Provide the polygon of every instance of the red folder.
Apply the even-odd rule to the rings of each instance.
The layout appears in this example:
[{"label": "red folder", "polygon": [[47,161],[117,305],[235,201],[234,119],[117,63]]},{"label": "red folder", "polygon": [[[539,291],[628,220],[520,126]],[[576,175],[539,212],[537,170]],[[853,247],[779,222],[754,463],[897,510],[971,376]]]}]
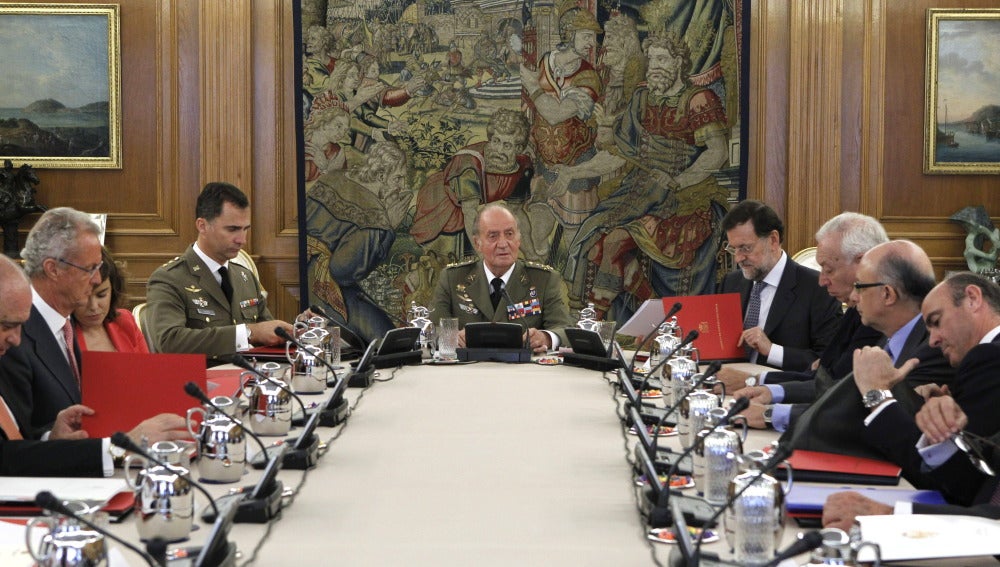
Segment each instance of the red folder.
[{"label": "red folder", "polygon": [[[795,450],[788,460],[792,464],[794,480],[812,482],[888,485],[898,485],[902,468],[891,462],[859,457],[823,452],[803,450]],[[783,468],[775,472],[780,479],[788,475]]]},{"label": "red folder", "polygon": [[84,416],[83,427],[92,438],[107,437],[117,431],[129,431],[141,422],[160,413],[173,413],[183,416],[188,409],[200,404],[185,393],[184,386],[187,382],[195,382],[204,392],[206,388],[205,356],[201,354],[157,354],[84,351],[82,362],[83,403],[96,411],[95,416]]},{"label": "red folder", "polygon": [[746,360],[746,349],[736,346],[743,331],[740,298],[738,293],[693,296],[669,297],[662,298],[665,314],[677,301],[684,307],[676,314],[678,321],[685,334],[691,330],[698,330],[699,336],[694,343],[702,360]]}]

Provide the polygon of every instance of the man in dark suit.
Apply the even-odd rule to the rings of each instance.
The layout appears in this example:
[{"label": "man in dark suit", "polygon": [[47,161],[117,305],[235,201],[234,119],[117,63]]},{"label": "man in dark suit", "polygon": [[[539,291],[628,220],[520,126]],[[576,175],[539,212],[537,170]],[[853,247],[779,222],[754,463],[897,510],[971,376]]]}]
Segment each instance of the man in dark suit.
[{"label": "man in dark suit", "polygon": [[747,348],[750,361],[786,370],[807,370],[834,336],[842,312],[840,304],[819,286],[817,272],[793,262],[782,249],[784,226],[778,215],[764,203],[747,200],[735,205],[724,218],[722,224],[728,240],[727,252],[733,255],[740,271],[727,275],[720,288],[720,293],[740,292],[744,319],[744,329],[738,343]]},{"label": "man in dark suit", "polygon": [[[914,243],[900,240],[876,246],[865,254],[856,272],[857,277],[851,297],[864,324],[882,333],[886,339],[880,343],[884,350],[873,346],[884,358],[890,368],[910,364],[907,378],[886,386],[885,391],[899,401],[899,408],[912,416],[919,410],[924,400],[914,389],[926,384],[948,384],[955,374],[939,349],[928,345],[929,334],[921,318],[921,302],[934,285],[933,266],[925,252]],[[827,389],[799,418],[794,420],[785,436],[792,448],[839,453],[881,459],[883,454],[864,435],[867,399],[862,399],[854,380],[842,380]],[[854,377],[865,370],[857,367],[854,350]]]},{"label": "man in dark suit", "polygon": [[227,356],[251,347],[284,344],[274,332],[275,328],[282,327],[291,334],[292,325],[274,319],[267,307],[265,294],[257,278],[249,268],[230,261],[236,258],[247,239],[250,223],[249,201],[242,191],[229,183],[213,182],[204,187],[196,203],[197,241],[183,254],[154,271],[147,284],[147,307],[145,315],[145,327],[157,352],[204,353],[215,363],[224,362]]},{"label": "man in dark suit", "polygon": [[94,287],[99,285],[102,256],[98,228],[85,213],[61,206],[48,211],[41,216],[28,235],[21,253],[33,292],[30,316],[24,323],[20,346],[10,349],[0,362],[0,371],[8,382],[13,398],[8,401],[14,411],[19,413],[27,435],[33,439],[49,429],[60,411],[81,401],[80,368],[80,352],[72,332],[69,317],[77,307],[86,303]]},{"label": "man in dark suit", "polygon": [[[1000,399],[996,385],[1000,370],[1000,287],[980,275],[960,272],[938,285],[925,299],[922,310],[932,346],[939,347],[952,365],[957,367],[955,379],[948,388],[928,388],[929,399],[915,418],[908,415],[894,399],[872,394],[903,378],[916,363],[909,361],[898,369],[888,367],[878,351],[861,351],[856,356],[856,386],[872,401],[865,436],[891,460],[902,466],[904,475],[915,487],[941,490],[951,506],[904,505],[890,507],[876,503],[856,493],[839,493],[829,497],[824,510],[824,524],[839,527],[852,524],[856,515],[902,513],[953,513],[977,515],[1000,519],[1000,492],[996,478],[981,473],[959,449],[951,438],[962,429],[984,437],[995,437],[1000,431],[1000,412],[995,411]],[[997,452],[985,447],[984,456],[997,467]]]},{"label": "man in dark suit", "polygon": [[[528,329],[528,339],[533,352],[544,352],[566,341],[564,329],[574,324],[569,315],[565,287],[559,275],[551,267],[518,260],[520,234],[517,219],[505,206],[494,203],[482,208],[473,226],[473,244],[483,261],[473,260],[450,265],[442,272],[432,302],[433,316],[437,321],[442,317],[457,317],[461,327],[470,322],[507,321],[521,321]],[[459,346],[465,346],[464,327],[459,333]]]},{"label": "man in dark suit", "polygon": [[[0,476],[110,476],[113,472],[115,458],[108,439],[87,439],[86,432],[80,429],[81,416],[93,413],[91,409],[80,405],[70,406],[57,413],[48,434],[48,440],[26,440],[20,424],[29,422],[19,420],[16,410],[22,409],[16,401],[17,395],[13,389],[16,384],[0,369]],[[0,326],[0,362],[21,345],[21,329],[26,325],[34,311],[30,284],[22,270],[6,256],[0,256]],[[142,423],[129,434],[133,440],[141,440],[144,435],[151,441],[186,438],[185,420],[179,416],[162,414]]]},{"label": "man in dark suit", "polygon": [[[831,385],[851,371],[853,351],[859,347],[874,345],[884,337],[881,333],[861,323],[861,318],[850,300],[858,266],[866,251],[889,240],[883,226],[873,217],[851,212],[845,212],[827,221],[816,233],[817,250],[816,259],[820,266],[819,283],[837,301],[850,306],[841,318],[833,338],[824,350],[815,369],[804,371],[771,370],[754,375],[731,367],[724,367],[718,374],[727,391],[737,396],[750,398],[758,403],[749,407],[743,414],[751,427],[765,428],[769,425],[778,431],[785,431],[791,419],[800,415],[808,403],[816,400],[818,384],[821,394]],[[765,404],[771,404],[769,423],[764,420]]]}]

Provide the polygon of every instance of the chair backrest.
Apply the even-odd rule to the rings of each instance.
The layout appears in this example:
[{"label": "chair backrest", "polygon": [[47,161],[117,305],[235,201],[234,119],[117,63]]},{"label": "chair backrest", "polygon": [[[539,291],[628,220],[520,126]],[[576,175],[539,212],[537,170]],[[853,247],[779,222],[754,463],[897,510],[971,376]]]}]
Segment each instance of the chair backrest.
[{"label": "chair backrest", "polygon": [[91,213],[90,216],[93,221],[99,228],[99,240],[102,247],[105,243],[105,238],[107,223],[107,213]]},{"label": "chair backrest", "polygon": [[799,251],[792,256],[792,259],[796,262],[806,267],[813,269],[817,271],[821,271],[821,268],[815,258],[817,250],[816,247],[809,247]]},{"label": "chair backrest", "polygon": [[140,303],[133,307],[132,313],[137,325],[145,338],[148,348],[151,353],[155,351],[152,339],[147,330],[144,318],[145,314],[144,312],[147,305],[146,303]]},{"label": "chair backrest", "polygon": [[[260,277],[258,269],[253,259],[246,250],[241,249],[236,257],[232,261],[243,266],[251,271],[259,284],[260,280]],[[267,298],[267,292],[261,284],[262,297]]]}]

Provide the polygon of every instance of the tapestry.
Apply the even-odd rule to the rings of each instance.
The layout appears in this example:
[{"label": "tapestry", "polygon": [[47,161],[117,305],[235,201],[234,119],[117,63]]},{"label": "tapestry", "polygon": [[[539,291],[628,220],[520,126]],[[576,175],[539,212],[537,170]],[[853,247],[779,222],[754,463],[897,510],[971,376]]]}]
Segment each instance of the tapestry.
[{"label": "tapestry", "polygon": [[403,323],[412,304],[429,306],[441,269],[474,253],[472,235],[476,212],[488,203],[503,202],[519,221],[522,259],[547,264],[563,276],[572,310],[592,304],[602,319],[624,321],[646,299],[713,292],[726,263],[719,224],[728,207],[745,194],[741,136],[745,110],[745,0],[329,0],[301,0],[297,17],[301,42],[300,230],[303,240],[304,303],[317,304],[369,342]]}]

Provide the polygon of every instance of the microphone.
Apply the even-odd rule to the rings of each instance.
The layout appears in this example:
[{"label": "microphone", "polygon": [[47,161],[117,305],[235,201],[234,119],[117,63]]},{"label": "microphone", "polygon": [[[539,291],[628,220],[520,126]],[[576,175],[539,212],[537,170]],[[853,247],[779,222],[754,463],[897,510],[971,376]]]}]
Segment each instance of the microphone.
[{"label": "microphone", "polygon": [[630,368],[634,366],[636,358],[641,351],[643,347],[647,345],[655,336],[660,326],[661,326],[683,308],[681,302],[675,302],[674,304],[664,317],[651,331],[644,339],[635,352],[632,360],[629,364]]},{"label": "microphone", "polygon": [[647,373],[642,382],[638,390],[641,400],[641,394],[646,388],[651,377],[677,352],[682,348],[686,346],[698,338],[699,334],[698,330],[691,330],[678,345],[677,345],[666,355],[661,357],[661,361]]},{"label": "microphone", "polygon": [[185,392],[190,396],[211,407],[221,414],[225,416],[234,423],[240,425],[243,429],[258,445],[263,455],[268,455],[265,444],[262,441],[259,436],[252,432],[249,427],[240,420],[227,414],[209,398],[201,389],[198,385],[193,382],[187,382],[184,387]]},{"label": "microphone", "polygon": [[329,322],[335,325],[341,329],[342,338],[352,346],[360,351],[364,351],[366,347],[366,342],[352,330],[344,324],[338,321],[326,313],[322,307],[314,304],[309,306],[309,310],[325,319]]},{"label": "microphone", "polygon": [[41,491],[36,494],[35,503],[42,508],[74,519],[84,525],[106,537],[111,539],[127,548],[142,557],[147,564],[153,567],[160,565],[165,565],[165,563],[157,563],[152,556],[130,543],[99,526],[78,514],[69,508],[49,491]]},{"label": "microphone", "polygon": [[[793,449],[784,444],[779,443],[775,448],[769,460],[762,466],[753,479],[742,488],[731,496],[723,506],[719,508],[709,521],[704,525],[708,526],[713,524],[723,512],[727,509],[748,489],[755,484],[759,478],[775,469],[780,463],[788,458],[792,454]],[[703,541],[701,536],[699,536],[694,554],[695,564],[700,554],[701,546]]]},{"label": "microphone", "polygon": [[[159,459],[154,457],[131,439],[124,432],[116,432],[111,436],[110,441],[112,444],[125,450],[140,455],[148,461],[164,467],[171,468],[168,464]],[[207,498],[215,514],[218,516],[219,512],[217,505],[210,493],[198,482],[194,480],[189,470],[186,477],[189,482]]]},{"label": "microphone", "polygon": [[764,567],[775,567],[783,561],[815,549],[823,544],[823,536],[819,531],[813,530],[803,534],[801,538],[794,542],[785,549],[781,551],[769,562],[764,565]]}]

